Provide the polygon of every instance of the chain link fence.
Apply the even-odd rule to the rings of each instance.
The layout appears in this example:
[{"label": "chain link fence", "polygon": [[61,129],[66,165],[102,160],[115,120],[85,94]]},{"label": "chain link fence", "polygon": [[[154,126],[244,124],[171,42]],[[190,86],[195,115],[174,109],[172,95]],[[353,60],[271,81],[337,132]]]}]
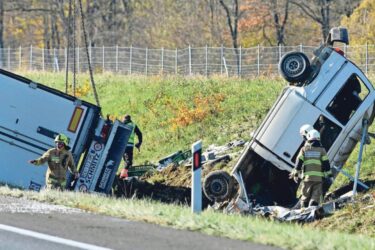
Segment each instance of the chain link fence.
[{"label": "chain link fence", "polygon": [[[113,72],[121,74],[131,74],[154,75],[166,74],[187,75],[202,75],[206,76],[217,75],[252,77],[263,75],[278,75],[278,62],[283,55],[290,51],[300,51],[306,53],[310,59],[315,48],[311,46],[297,45],[299,46],[286,46],[268,47],[260,46],[248,48],[239,48],[236,53],[236,49],[223,47],[207,47],[176,49],[154,49],[130,47],[95,47],[89,48],[91,62],[95,73],[106,72]],[[9,71],[26,70],[59,72],[65,71],[67,66],[72,72],[74,59],[73,49],[59,49],[44,49],[31,46],[30,47],[8,48],[0,49],[0,67]],[[357,46],[345,46],[341,47],[347,57],[354,62],[367,74],[373,74],[375,70],[375,45],[366,45]],[[86,53],[84,48],[75,48],[75,63],[77,72],[88,72],[88,66]]]}]

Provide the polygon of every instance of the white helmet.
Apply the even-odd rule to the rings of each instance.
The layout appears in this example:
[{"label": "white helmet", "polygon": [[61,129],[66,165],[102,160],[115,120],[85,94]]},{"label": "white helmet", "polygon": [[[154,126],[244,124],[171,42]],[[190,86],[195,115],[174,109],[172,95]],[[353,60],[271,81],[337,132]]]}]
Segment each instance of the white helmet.
[{"label": "white helmet", "polygon": [[313,129],[312,130],[308,132],[307,136],[307,140],[315,140],[313,139],[317,140],[320,140],[320,134],[317,130]]},{"label": "white helmet", "polygon": [[299,131],[301,136],[304,137],[308,138],[307,137],[308,132],[309,132],[314,129],[310,124],[305,124],[300,127],[300,131]]}]

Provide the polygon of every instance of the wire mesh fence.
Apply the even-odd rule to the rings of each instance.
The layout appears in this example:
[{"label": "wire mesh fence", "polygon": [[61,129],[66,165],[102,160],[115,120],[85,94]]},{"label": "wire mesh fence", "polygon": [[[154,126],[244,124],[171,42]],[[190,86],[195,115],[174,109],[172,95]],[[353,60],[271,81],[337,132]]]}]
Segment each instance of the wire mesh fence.
[{"label": "wire mesh fence", "polygon": [[[206,76],[217,75],[252,77],[263,75],[273,75],[278,74],[278,62],[284,54],[290,51],[300,51],[305,53],[311,58],[315,47],[302,45],[296,46],[283,46],[269,47],[259,46],[248,48],[240,48],[236,49],[224,47],[201,47],[195,48],[191,47],[180,49],[154,49],[130,47],[92,47],[88,49],[92,65],[95,73],[106,72],[113,72],[121,74],[132,74],[155,75],[165,74],[188,75],[202,75]],[[30,47],[8,48],[0,49],[0,67],[9,71],[26,70],[59,72],[65,71],[67,67],[73,72],[74,62],[77,72],[88,72],[88,62],[85,48],[75,48],[75,57],[72,49],[46,49],[29,46]],[[359,66],[367,74],[375,73],[375,45],[366,45],[357,46],[345,46],[341,47],[347,57]]]}]

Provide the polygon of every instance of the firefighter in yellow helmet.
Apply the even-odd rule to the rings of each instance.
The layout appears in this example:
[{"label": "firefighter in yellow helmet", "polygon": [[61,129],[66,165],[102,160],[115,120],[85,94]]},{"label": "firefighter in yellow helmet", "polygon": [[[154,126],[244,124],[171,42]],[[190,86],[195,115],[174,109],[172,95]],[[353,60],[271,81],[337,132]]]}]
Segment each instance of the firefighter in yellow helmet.
[{"label": "firefighter in yellow helmet", "polygon": [[47,162],[48,168],[46,175],[46,189],[55,189],[64,190],[66,183],[66,174],[68,169],[76,177],[74,178],[78,178],[78,173],[71,153],[69,150],[69,139],[65,134],[60,134],[56,136],[55,141],[55,147],[50,149],[46,152],[39,158],[34,160],[30,160],[29,163],[36,165],[42,165]]},{"label": "firefighter in yellow helmet", "polygon": [[317,206],[322,202],[323,190],[322,191],[324,178],[330,177],[332,175],[328,158],[326,152],[324,148],[320,142],[320,134],[317,130],[313,129],[307,133],[307,141],[301,149],[299,153],[296,167],[293,170],[290,175],[290,178],[297,182],[300,175],[303,181],[302,184],[302,188],[301,207],[313,206]]}]

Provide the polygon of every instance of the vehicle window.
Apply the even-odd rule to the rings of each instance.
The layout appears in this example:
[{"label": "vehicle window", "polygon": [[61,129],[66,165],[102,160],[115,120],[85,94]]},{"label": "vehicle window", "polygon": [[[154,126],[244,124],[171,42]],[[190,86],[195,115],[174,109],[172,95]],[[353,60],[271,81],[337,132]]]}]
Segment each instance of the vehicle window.
[{"label": "vehicle window", "polygon": [[328,152],[330,148],[331,147],[342,130],[341,127],[336,124],[326,117],[322,115],[321,115],[314,125],[313,126],[314,128],[320,132],[321,142],[326,151]]},{"label": "vehicle window", "polygon": [[[342,129],[342,128],[323,115],[320,115],[320,116],[314,124],[313,126],[316,130],[320,132],[321,142],[326,151],[328,152],[330,148],[333,144],[340,133]],[[293,156],[291,160],[294,163],[296,163],[297,157],[301,148],[305,145],[305,141],[302,141],[302,142]]]},{"label": "vehicle window", "polygon": [[369,92],[368,88],[364,84],[357,75],[353,74],[349,78],[343,86],[338,93],[332,100],[327,107],[327,111],[333,115],[338,121],[344,125],[346,124],[355,112],[362,102],[367,96]]}]

